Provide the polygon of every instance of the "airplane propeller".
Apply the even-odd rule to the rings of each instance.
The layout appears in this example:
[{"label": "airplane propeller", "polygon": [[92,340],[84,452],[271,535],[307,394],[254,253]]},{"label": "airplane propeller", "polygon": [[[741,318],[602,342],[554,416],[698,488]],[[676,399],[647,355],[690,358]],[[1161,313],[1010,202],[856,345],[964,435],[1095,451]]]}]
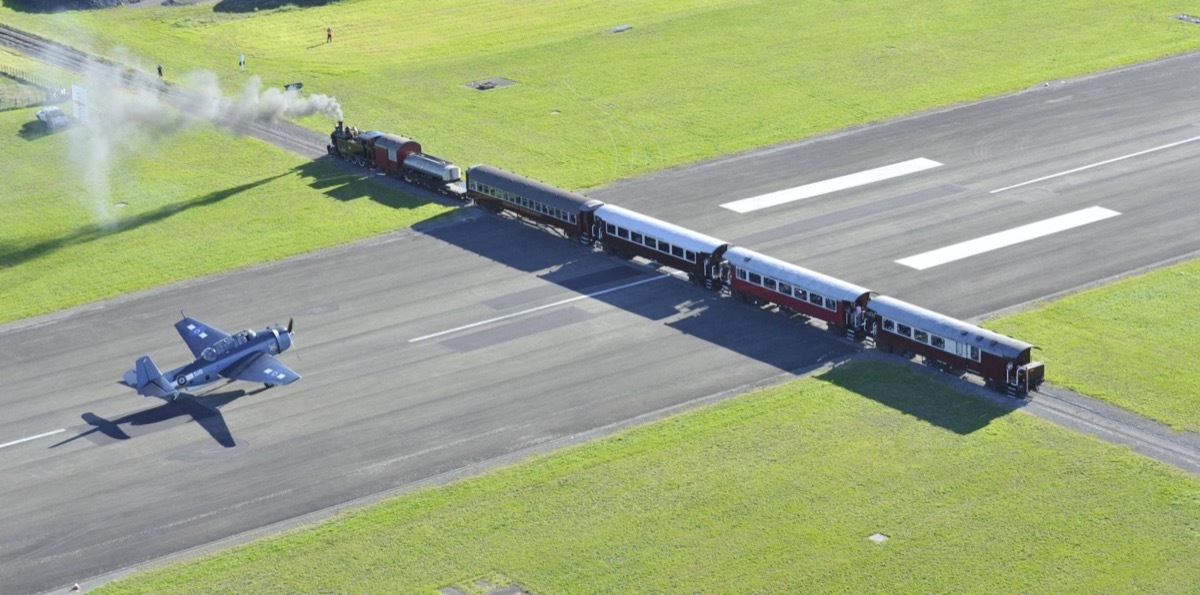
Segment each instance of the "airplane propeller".
[{"label": "airplane propeller", "polygon": [[294,318],[293,317],[289,317],[289,323],[286,329],[287,333],[292,333],[293,331]]}]

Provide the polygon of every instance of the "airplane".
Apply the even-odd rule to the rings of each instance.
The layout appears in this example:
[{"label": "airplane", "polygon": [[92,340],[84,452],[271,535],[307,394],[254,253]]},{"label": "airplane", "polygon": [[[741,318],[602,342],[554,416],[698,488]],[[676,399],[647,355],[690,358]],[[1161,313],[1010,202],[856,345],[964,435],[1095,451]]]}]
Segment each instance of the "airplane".
[{"label": "airplane", "polygon": [[259,331],[247,330],[231,335],[186,315],[174,325],[196,359],[191,363],[162,374],[147,354],[136,360],[135,368],[124,373],[122,383],[136,389],[138,394],[172,401],[178,398],[182,389],[198,387],[224,378],[263,383],[268,388],[292,383],[302,377],[273,357],[292,347],[293,319],[289,319],[288,327],[272,326]]}]

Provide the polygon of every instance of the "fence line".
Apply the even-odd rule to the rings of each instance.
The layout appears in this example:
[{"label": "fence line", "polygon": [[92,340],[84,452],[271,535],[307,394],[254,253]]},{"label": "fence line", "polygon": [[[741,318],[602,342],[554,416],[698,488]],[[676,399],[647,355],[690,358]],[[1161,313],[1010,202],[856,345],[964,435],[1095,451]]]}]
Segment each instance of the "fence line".
[{"label": "fence line", "polygon": [[60,91],[65,88],[50,80],[25,70],[19,69],[6,65],[0,64],[0,75],[7,77],[20,83],[38,88],[41,92],[41,97],[32,99],[18,99],[0,96],[0,111],[22,108],[58,102],[65,98]]}]

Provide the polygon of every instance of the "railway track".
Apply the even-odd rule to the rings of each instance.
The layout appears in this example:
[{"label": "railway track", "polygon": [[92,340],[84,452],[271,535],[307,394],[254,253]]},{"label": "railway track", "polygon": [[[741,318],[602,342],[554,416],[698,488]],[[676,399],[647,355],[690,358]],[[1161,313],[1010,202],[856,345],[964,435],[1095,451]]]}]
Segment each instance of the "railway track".
[{"label": "railway track", "polygon": [[[39,60],[71,72],[82,74],[95,69],[106,69],[111,71],[113,77],[120,77],[125,83],[143,88],[161,91],[168,101],[177,105],[183,100],[181,89],[150,74],[124,66],[116,62],[86,53],[65,45],[0,24],[0,44],[17,50]],[[263,140],[293,153],[310,158],[318,157],[325,154],[325,136],[310,130],[285,121],[267,123],[248,121],[238,123],[234,128],[239,132]]]},{"label": "railway track", "polygon": [[1022,408],[1030,413],[1071,428],[1095,435],[1109,442],[1125,445],[1140,453],[1200,475],[1200,435],[1192,432],[1176,432],[1162,424],[1136,415],[1124,409],[1052,387],[1044,387],[1044,392],[1033,393]]}]

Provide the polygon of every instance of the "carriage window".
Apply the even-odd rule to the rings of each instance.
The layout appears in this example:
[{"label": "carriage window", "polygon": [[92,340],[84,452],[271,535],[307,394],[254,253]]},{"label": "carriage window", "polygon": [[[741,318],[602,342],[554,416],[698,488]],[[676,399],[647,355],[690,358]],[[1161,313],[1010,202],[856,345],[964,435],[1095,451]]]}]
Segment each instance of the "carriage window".
[{"label": "carriage window", "polygon": [[914,330],[913,334],[913,338],[917,341],[924,343],[929,343],[929,336],[927,332],[919,330]]},{"label": "carriage window", "polygon": [[941,349],[945,350],[945,339],[939,336],[935,335],[930,335],[930,344],[935,347]]},{"label": "carriage window", "polygon": [[762,282],[762,278],[759,274],[750,272],[749,275],[749,282],[760,286]]},{"label": "carriage window", "polygon": [[741,269],[737,269],[736,272],[737,278],[744,281],[747,279],[747,275],[745,270]]},{"label": "carriage window", "polygon": [[611,236],[616,234],[616,228],[614,225],[610,224],[606,224],[605,227],[606,233]]},{"label": "carriage window", "polygon": [[629,237],[629,231],[626,229],[618,226],[617,231],[617,236],[626,239],[630,238]]},{"label": "carriage window", "polygon": [[657,248],[657,240],[651,237],[647,236],[644,239],[644,245],[651,248]]},{"label": "carriage window", "polygon": [[688,250],[689,251],[685,251],[685,258],[689,261],[694,263],[697,262],[696,254],[692,251]]},{"label": "carriage window", "polygon": [[893,320],[884,318],[883,321],[883,330],[894,332],[895,330],[895,324]]},{"label": "carriage window", "polygon": [[792,290],[791,286],[785,283],[780,282],[778,285],[778,289],[777,291],[783,294],[788,296],[792,295]]},{"label": "carriage window", "polygon": [[658,250],[665,253],[670,253],[672,249],[672,245],[666,242],[660,240],[658,246]]},{"label": "carriage window", "polygon": [[636,243],[643,243],[644,240],[643,235],[637,232],[631,232],[631,240]]},{"label": "carriage window", "polygon": [[577,223],[577,216],[573,214],[572,213],[569,217],[569,219],[570,223],[575,224]]},{"label": "carriage window", "polygon": [[684,258],[684,249],[678,246],[673,246],[671,250],[672,255],[680,258]]},{"label": "carriage window", "polygon": [[911,327],[901,324],[897,324],[897,334],[907,337],[911,337],[912,331]]},{"label": "carriage window", "polygon": [[767,289],[774,290],[778,289],[777,283],[774,279],[770,278],[764,278],[764,285]]},{"label": "carriage window", "polygon": [[824,301],[823,296],[813,293],[809,293],[809,301],[814,304],[822,306]]},{"label": "carriage window", "polygon": [[799,288],[794,288],[793,293],[794,297],[800,300],[807,300],[808,295],[806,291]]},{"label": "carriage window", "polygon": [[830,298],[825,298],[824,307],[829,310],[836,312],[837,310],[837,303],[834,299]]},{"label": "carriage window", "polygon": [[979,348],[975,346],[970,346],[970,358],[977,362],[981,360],[981,356]]}]

